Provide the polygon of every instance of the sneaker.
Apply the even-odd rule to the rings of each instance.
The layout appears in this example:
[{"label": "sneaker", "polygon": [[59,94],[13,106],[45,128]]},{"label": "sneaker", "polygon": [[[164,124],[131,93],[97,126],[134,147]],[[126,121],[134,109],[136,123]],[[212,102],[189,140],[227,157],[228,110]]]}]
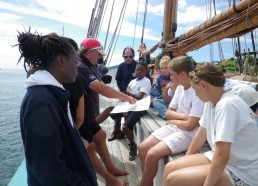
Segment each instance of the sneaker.
[{"label": "sneaker", "polygon": [[117,139],[121,139],[125,138],[125,133],[124,135],[123,131],[119,131],[117,134]]},{"label": "sneaker", "polygon": [[129,160],[132,161],[136,159],[137,155],[137,145],[135,144],[129,144]]},{"label": "sneaker", "polygon": [[111,135],[108,139],[108,141],[112,141],[116,139],[117,139],[117,132],[115,131],[113,131]]}]

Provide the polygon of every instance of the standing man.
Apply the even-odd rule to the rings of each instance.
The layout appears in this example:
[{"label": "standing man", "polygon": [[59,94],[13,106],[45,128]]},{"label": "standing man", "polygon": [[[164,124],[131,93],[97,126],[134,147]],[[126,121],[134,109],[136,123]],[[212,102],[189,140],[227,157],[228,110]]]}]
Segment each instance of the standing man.
[{"label": "standing man", "polygon": [[[129,47],[125,47],[123,51],[122,56],[124,58],[124,62],[121,63],[118,67],[116,77],[117,85],[120,91],[124,93],[126,93],[126,90],[130,81],[136,78],[135,71],[137,63],[134,59],[135,55],[134,49]],[[112,141],[116,139],[120,139],[124,137],[124,133],[121,130],[121,119],[115,119],[114,122],[115,120],[114,132],[113,130],[112,134],[108,140],[108,141]],[[149,74],[147,72],[146,77],[150,79],[152,85],[152,80]]]},{"label": "standing man", "polygon": [[[103,50],[101,43],[97,40],[93,38],[88,38],[82,41],[81,46],[80,55],[81,63],[79,63],[77,67],[78,71],[84,78],[90,90],[88,91],[84,101],[85,108],[84,121],[82,125],[79,130],[82,137],[89,142],[89,146],[87,149],[90,158],[94,168],[98,174],[99,174],[105,179],[106,185],[119,186],[123,186],[128,183],[124,180],[119,179],[114,176],[128,175],[128,172],[122,169],[116,168],[111,160],[107,147],[106,142],[106,133],[101,128],[99,124],[96,120],[96,118],[99,114],[99,94],[109,98],[114,98],[130,102],[131,103],[135,103],[135,99],[108,86],[101,82],[100,78],[96,70],[96,66],[100,58],[106,54]],[[97,156],[95,148],[97,149],[99,155],[105,166],[104,168]]]}]

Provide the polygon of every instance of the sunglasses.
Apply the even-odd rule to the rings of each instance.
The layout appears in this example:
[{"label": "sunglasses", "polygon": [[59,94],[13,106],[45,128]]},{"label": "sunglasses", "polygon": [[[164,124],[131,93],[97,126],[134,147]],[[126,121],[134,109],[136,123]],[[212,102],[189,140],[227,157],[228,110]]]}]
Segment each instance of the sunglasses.
[{"label": "sunglasses", "polygon": [[133,56],[122,56],[125,58],[133,58]]}]

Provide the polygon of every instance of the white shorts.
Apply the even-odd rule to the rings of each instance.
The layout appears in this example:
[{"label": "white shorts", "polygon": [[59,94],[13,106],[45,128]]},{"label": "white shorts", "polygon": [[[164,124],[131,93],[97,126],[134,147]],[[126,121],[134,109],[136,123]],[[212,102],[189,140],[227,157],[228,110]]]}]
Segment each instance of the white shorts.
[{"label": "white shorts", "polygon": [[173,154],[181,153],[182,152],[187,150],[192,140],[192,137],[184,133],[184,131],[178,128],[171,124],[162,127],[159,129],[153,132],[152,135],[159,140],[164,142],[169,148]]}]

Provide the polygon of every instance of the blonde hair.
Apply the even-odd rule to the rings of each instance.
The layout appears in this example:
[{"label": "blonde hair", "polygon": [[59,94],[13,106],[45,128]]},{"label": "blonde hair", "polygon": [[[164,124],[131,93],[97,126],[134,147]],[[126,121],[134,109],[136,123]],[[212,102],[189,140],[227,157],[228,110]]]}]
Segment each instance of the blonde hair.
[{"label": "blonde hair", "polygon": [[160,61],[159,66],[163,65],[164,64],[168,65],[170,60],[170,57],[166,55],[162,57]]}]

